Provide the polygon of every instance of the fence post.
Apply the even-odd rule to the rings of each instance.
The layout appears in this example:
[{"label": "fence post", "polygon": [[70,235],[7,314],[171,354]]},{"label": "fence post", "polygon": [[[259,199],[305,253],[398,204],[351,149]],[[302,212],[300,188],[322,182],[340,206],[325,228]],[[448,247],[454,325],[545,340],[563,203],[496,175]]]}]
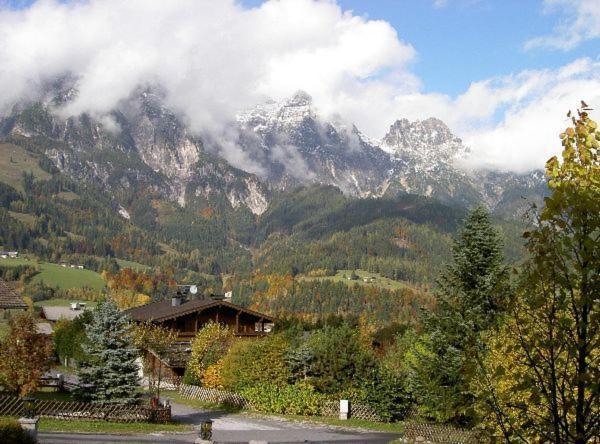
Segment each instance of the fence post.
[{"label": "fence post", "polygon": [[62,392],[63,390],[64,392],[64,375],[59,373],[58,375],[57,373],[58,383],[58,390]]},{"label": "fence post", "polygon": [[24,431],[32,438],[33,438],[34,442],[37,442],[38,426],[39,421],[39,417],[29,418],[21,417],[18,421]]},{"label": "fence post", "polygon": [[349,401],[347,400],[340,400],[339,419],[342,420],[347,420],[349,416]]}]

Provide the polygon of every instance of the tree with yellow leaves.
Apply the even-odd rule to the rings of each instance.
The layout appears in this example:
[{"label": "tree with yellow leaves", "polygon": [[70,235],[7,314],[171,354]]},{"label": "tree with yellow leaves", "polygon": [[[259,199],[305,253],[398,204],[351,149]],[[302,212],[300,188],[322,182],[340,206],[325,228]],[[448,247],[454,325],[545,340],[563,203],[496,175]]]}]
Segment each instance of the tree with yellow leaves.
[{"label": "tree with yellow leaves", "polygon": [[563,148],[562,161],[555,156],[546,163],[546,172],[551,195],[545,199],[545,207],[537,214],[532,231],[524,233],[531,258],[521,269],[518,290],[511,304],[511,317],[496,341],[483,379],[487,405],[507,441],[569,443],[583,444],[600,435],[600,154],[600,133],[595,122],[589,118],[587,106],[583,106],[572,119],[573,126],[561,134]]}]

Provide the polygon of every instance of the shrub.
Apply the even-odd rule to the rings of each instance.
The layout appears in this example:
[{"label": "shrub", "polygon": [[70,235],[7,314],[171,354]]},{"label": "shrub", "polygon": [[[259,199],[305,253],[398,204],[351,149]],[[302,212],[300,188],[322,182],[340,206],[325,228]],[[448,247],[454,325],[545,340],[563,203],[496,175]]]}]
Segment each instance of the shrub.
[{"label": "shrub", "polygon": [[223,379],[222,375],[223,359],[219,359],[216,363],[209,366],[205,370],[201,379],[201,385],[204,387],[216,389],[223,389]]},{"label": "shrub", "polygon": [[319,415],[322,403],[325,399],[324,395],[317,393],[311,385],[300,383],[292,385],[286,385],[280,386],[272,384],[259,385],[243,389],[241,393],[257,411],[267,413],[301,415]]},{"label": "shrub", "polygon": [[[225,356],[234,341],[233,333],[229,327],[211,321],[201,328],[192,342],[190,359],[187,365],[185,383],[193,381],[197,383],[202,381],[207,370]],[[212,369],[213,373],[215,369]]]},{"label": "shrub", "polygon": [[196,373],[189,367],[189,362],[188,365],[185,370],[182,380],[182,383],[188,385],[194,385],[198,386],[202,384],[200,379]]},{"label": "shrub", "polygon": [[66,359],[71,359],[80,362],[86,359],[86,355],[82,347],[87,342],[86,327],[91,321],[92,311],[85,311],[84,313],[73,320],[59,320],[55,325],[53,338],[56,353],[61,363]]},{"label": "shrub", "polygon": [[24,294],[30,297],[34,302],[46,300],[56,297],[56,289],[52,287],[48,286],[42,282],[36,282],[27,284],[24,289]]},{"label": "shrub", "polygon": [[4,444],[35,444],[36,442],[30,435],[23,430],[20,424],[16,420],[10,419],[0,419],[0,442]]},{"label": "shrub", "polygon": [[375,358],[372,352],[361,339],[358,331],[345,323],[338,327],[327,326],[313,334],[307,343],[312,351],[311,374],[313,383],[318,390],[324,393],[336,393],[354,386],[362,379],[367,376],[375,364]]},{"label": "shrub", "polygon": [[412,404],[412,399],[406,385],[405,378],[384,369],[378,368],[372,371],[368,378],[363,381],[362,386],[364,393],[364,401],[375,410],[382,419],[388,421],[397,421],[403,419],[409,411]]},{"label": "shrub", "polygon": [[260,339],[247,339],[236,342],[229,351],[223,360],[222,375],[224,388],[236,391],[262,384],[281,385],[286,385],[291,376],[290,371],[285,361],[288,351],[289,344],[284,336],[276,334]]}]

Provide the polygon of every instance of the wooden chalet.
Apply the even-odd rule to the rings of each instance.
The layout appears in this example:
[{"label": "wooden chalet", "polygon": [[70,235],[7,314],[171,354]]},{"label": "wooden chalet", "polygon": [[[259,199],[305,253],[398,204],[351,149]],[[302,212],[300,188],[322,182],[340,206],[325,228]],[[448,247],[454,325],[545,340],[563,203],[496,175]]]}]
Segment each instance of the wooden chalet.
[{"label": "wooden chalet", "polygon": [[178,297],[126,310],[125,313],[135,322],[150,322],[177,331],[178,340],[169,356],[156,356],[170,369],[173,376],[182,376],[189,356],[191,342],[201,328],[210,321],[223,324],[231,328],[237,337],[258,337],[266,335],[272,329],[275,319],[270,316],[236,305],[219,296],[203,297],[186,301]]}]

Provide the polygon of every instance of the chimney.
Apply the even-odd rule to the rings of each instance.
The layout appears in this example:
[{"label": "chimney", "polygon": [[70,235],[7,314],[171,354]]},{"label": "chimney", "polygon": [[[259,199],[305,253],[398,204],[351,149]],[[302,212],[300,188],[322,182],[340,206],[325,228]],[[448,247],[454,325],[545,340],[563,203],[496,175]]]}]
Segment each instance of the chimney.
[{"label": "chimney", "polygon": [[181,296],[179,295],[172,297],[172,305],[173,307],[180,306],[181,304]]}]

